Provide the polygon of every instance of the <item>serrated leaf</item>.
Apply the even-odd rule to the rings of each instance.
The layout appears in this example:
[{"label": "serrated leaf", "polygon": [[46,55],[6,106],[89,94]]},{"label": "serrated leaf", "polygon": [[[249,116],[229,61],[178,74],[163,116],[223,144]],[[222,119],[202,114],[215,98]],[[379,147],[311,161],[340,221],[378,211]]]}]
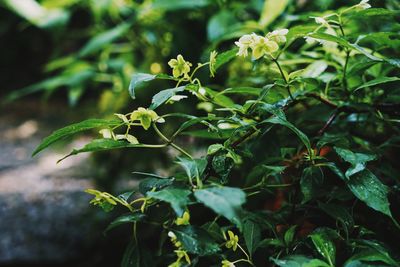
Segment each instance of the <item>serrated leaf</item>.
[{"label": "serrated leaf", "polygon": [[106,229],[105,232],[107,232],[116,227],[123,224],[132,223],[142,220],[145,216],[144,214],[140,213],[133,213],[135,214],[130,213],[130,214],[123,215],[117,218],[110,223]]},{"label": "serrated leaf", "polygon": [[62,139],[80,132],[88,130],[95,128],[116,126],[122,123],[116,120],[94,119],[89,119],[84,121],[67,126],[58,130],[57,130],[47,137],[43,139],[42,143],[36,148],[32,154],[33,157],[35,155],[52,144]]},{"label": "serrated leaf", "polygon": [[396,77],[381,77],[376,79],[375,79],[362,84],[362,85],[356,88],[353,92],[355,92],[362,89],[369,87],[371,87],[382,84],[392,82],[400,81],[400,78]]},{"label": "serrated leaf", "polygon": [[168,89],[163,90],[159,92],[155,95],[153,96],[151,104],[149,108],[154,110],[155,109],[166,102],[168,100],[173,96],[177,94],[175,93],[181,92],[185,90],[185,86],[180,86],[180,87]]},{"label": "serrated leaf", "polygon": [[373,209],[387,215],[391,217],[392,216],[390,211],[388,197],[388,190],[387,186],[382,183],[373,173],[366,169],[351,176],[351,179],[346,183],[355,196],[362,201],[367,205]]},{"label": "serrated leaf", "polygon": [[190,253],[202,256],[211,255],[216,253],[220,251],[219,245],[214,241],[207,231],[201,228],[193,226],[187,225],[189,226],[182,226],[174,228],[173,231],[185,250]]},{"label": "serrated leaf", "polygon": [[79,55],[81,57],[87,56],[103,48],[104,48],[104,46],[109,44],[116,40],[127,32],[131,26],[131,23],[121,23],[121,24],[117,26],[114,28],[110,29],[95,36],[80,50]]},{"label": "serrated leaf", "polygon": [[241,229],[242,224],[239,216],[241,209],[241,205],[245,203],[246,199],[246,194],[242,190],[238,188],[226,187],[212,187],[207,189],[195,190],[194,194],[197,200],[205,205],[211,209],[218,214],[223,216],[229,220],[234,223]]},{"label": "serrated leaf", "polygon": [[155,192],[147,192],[146,196],[156,199],[169,203],[177,215],[178,217],[182,217],[183,214],[186,208],[186,206],[189,202],[189,196],[191,193],[191,191],[186,189],[174,188],[169,187]]}]

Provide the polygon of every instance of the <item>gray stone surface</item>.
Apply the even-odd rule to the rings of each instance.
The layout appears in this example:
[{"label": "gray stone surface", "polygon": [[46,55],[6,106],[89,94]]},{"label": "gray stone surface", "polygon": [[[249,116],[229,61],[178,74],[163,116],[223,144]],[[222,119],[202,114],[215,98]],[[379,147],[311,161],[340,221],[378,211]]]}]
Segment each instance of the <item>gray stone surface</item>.
[{"label": "gray stone surface", "polygon": [[[81,138],[73,144],[56,150],[48,150],[33,159],[30,155],[42,138],[48,134],[50,129],[55,130],[59,125],[50,125],[48,113],[40,112],[34,107],[26,107],[23,114],[16,114],[11,110],[1,110],[0,115],[0,264],[16,262],[62,262],[81,257],[85,250],[96,242],[96,238],[101,238],[101,231],[94,221],[95,211],[88,203],[90,197],[82,191],[88,188],[93,188],[94,184],[90,176],[90,165],[86,154],[69,158],[59,164],[55,162],[73,147],[81,146],[86,140]],[[64,118],[64,124],[72,122]],[[62,110],[56,109],[62,115]]]}]

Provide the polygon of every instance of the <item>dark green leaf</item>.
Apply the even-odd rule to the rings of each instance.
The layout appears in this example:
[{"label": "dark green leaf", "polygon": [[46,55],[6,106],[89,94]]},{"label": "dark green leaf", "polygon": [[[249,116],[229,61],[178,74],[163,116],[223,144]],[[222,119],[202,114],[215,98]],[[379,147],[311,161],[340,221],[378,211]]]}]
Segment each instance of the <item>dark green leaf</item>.
[{"label": "dark green leaf", "polygon": [[162,189],[170,185],[172,185],[173,181],[173,179],[169,179],[167,178],[163,179],[153,178],[145,178],[147,179],[143,179],[139,184],[139,190],[142,194],[146,194],[148,192],[153,190],[157,191]]},{"label": "dark green leaf", "polygon": [[248,250],[251,256],[252,255],[253,255],[257,248],[259,243],[261,240],[261,229],[259,225],[260,224],[258,224],[252,220],[246,220],[243,224],[243,236]]},{"label": "dark green leaf", "polygon": [[107,232],[112,229],[118,226],[123,224],[132,223],[142,220],[145,216],[144,214],[140,213],[131,213],[129,214],[123,215],[117,218],[110,223],[106,229],[105,232]]},{"label": "dark green leaf", "polygon": [[350,176],[355,174],[365,169],[366,167],[366,163],[369,161],[375,160],[377,155],[360,153],[355,153],[347,149],[337,147],[333,147],[338,155],[345,161],[351,164],[352,166],[347,170],[345,174],[347,178],[350,178]]},{"label": "dark green leaf", "polygon": [[149,250],[141,249],[136,245],[134,241],[131,241],[125,251],[122,259],[121,266],[122,267],[150,267],[155,266],[152,258],[148,251]]},{"label": "dark green leaf", "polygon": [[313,155],[313,151],[311,147],[311,144],[307,136],[301,131],[292,124],[285,119],[279,116],[273,116],[275,117],[266,120],[263,122],[266,122],[274,124],[278,124],[286,127],[293,131],[299,138],[303,143],[307,149],[308,153],[310,156]]},{"label": "dark green leaf", "polygon": [[239,217],[239,213],[241,209],[241,205],[245,203],[246,199],[246,194],[242,190],[238,188],[226,187],[212,187],[207,189],[195,190],[194,194],[197,200],[205,205],[211,209],[218,214],[223,216],[237,225],[241,229],[242,224]]},{"label": "dark green leaf", "polygon": [[177,163],[184,168],[185,172],[186,172],[187,176],[190,180],[194,178],[200,178],[204,171],[207,165],[207,161],[205,158],[195,159],[184,158],[178,157]]},{"label": "dark green leaf", "polygon": [[183,248],[189,253],[196,254],[202,256],[214,254],[220,251],[218,244],[212,239],[208,232],[201,228],[193,226],[181,226],[173,229],[173,231],[177,237],[178,241],[182,243]]},{"label": "dark green leaf", "polygon": [[82,153],[88,152],[92,152],[108,150],[124,148],[141,148],[145,147],[145,145],[139,144],[132,144],[128,142],[122,140],[106,139],[96,139],[94,140],[93,140],[82,148],[78,149],[75,149],[70,153],[58,161],[59,162],[73,155],[76,155]]},{"label": "dark green leaf", "polygon": [[191,191],[185,189],[175,188],[168,187],[156,192],[147,192],[146,196],[166,202],[168,202],[174,210],[178,217],[182,217],[183,214],[186,208],[186,206],[189,202],[189,196],[191,193]]},{"label": "dark green leaf", "polygon": [[387,186],[382,183],[373,173],[366,169],[351,176],[351,178],[348,182],[348,186],[355,196],[366,204],[373,209],[383,213],[389,216],[391,216],[389,205],[388,196],[388,190]]},{"label": "dark green leaf", "polygon": [[330,266],[334,266],[336,254],[336,249],[335,245],[332,240],[332,238],[330,232],[328,229],[320,228],[316,230],[310,235],[310,236],[317,250],[330,264]]},{"label": "dark green leaf", "polygon": [[364,88],[371,87],[377,85],[391,82],[400,81],[400,78],[396,77],[381,77],[376,79],[375,79],[362,84],[362,85],[353,90],[355,91],[354,92]]},{"label": "dark green leaf", "polygon": [[277,266],[284,267],[330,267],[330,265],[318,259],[312,259],[302,255],[291,255],[281,259],[272,259],[272,260]]},{"label": "dark green leaf", "polygon": [[121,121],[116,120],[94,119],[89,119],[84,121],[64,127],[64,128],[57,130],[43,140],[41,144],[36,148],[32,155],[33,156],[52,144],[66,137],[76,134],[76,133],[96,128],[104,127],[105,128],[115,126],[121,124]]},{"label": "dark green leaf", "polygon": [[303,203],[308,201],[318,196],[318,193],[321,192],[321,186],[323,182],[324,177],[323,173],[321,169],[313,166],[314,167],[308,167],[303,170],[302,176],[300,182],[301,190],[304,198],[303,199]]}]

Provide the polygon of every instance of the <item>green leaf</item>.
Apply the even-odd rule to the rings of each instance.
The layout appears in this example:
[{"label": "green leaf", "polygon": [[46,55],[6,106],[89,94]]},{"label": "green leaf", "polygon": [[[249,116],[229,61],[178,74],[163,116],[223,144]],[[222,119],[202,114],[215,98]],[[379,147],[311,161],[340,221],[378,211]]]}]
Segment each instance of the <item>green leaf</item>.
[{"label": "green leaf", "polygon": [[175,93],[181,92],[185,90],[185,86],[180,86],[180,87],[162,90],[152,97],[152,102],[149,108],[154,110],[155,109],[166,102],[168,100],[173,96],[177,94]]},{"label": "green leaf", "polygon": [[182,226],[174,228],[173,231],[178,239],[181,243],[186,252],[202,256],[211,255],[216,253],[220,251],[219,245],[215,242],[207,231],[201,228],[193,226],[187,225],[189,226]]},{"label": "green leaf", "polygon": [[169,1],[161,0],[154,0],[152,3],[152,8],[156,9],[160,9],[168,11],[171,11],[183,9],[192,9],[204,7],[209,5],[210,4],[210,0],[167,0]]},{"label": "green leaf", "polygon": [[303,143],[307,149],[308,153],[310,156],[313,155],[313,151],[311,147],[311,144],[308,138],[305,134],[284,118],[280,116],[275,116],[271,118],[264,121],[265,122],[274,124],[278,124],[286,127],[293,131],[299,138]]},{"label": "green leaf", "polygon": [[193,159],[178,157],[177,163],[185,170],[187,177],[191,180],[194,178],[200,178],[204,171],[207,165],[207,160],[204,158],[197,159]]},{"label": "green leaf", "polygon": [[115,126],[121,124],[121,122],[116,120],[94,119],[89,119],[84,121],[70,125],[55,131],[49,136],[43,139],[42,143],[36,148],[32,154],[32,157],[38,153],[52,144],[62,139],[80,132],[96,128],[104,127],[105,128]]},{"label": "green leaf", "polygon": [[222,66],[230,61],[235,58],[238,51],[238,50],[239,49],[236,48],[232,49],[217,55],[215,65],[215,70],[219,69]]},{"label": "green leaf", "polygon": [[76,155],[81,153],[101,151],[115,149],[126,148],[130,147],[131,148],[141,148],[146,147],[146,145],[138,144],[132,144],[128,142],[122,140],[106,139],[95,139],[90,142],[91,143],[86,144],[83,148],[77,149],[75,149],[67,155],[58,161],[59,162],[73,155]]},{"label": "green leaf", "polygon": [[6,103],[17,99],[27,95],[42,91],[46,91],[47,93],[51,93],[55,91],[55,90],[64,86],[71,88],[82,85],[87,81],[94,75],[94,71],[91,69],[85,69],[87,70],[82,70],[78,72],[73,72],[69,73],[65,72],[60,76],[52,77],[37,83],[28,86],[14,91],[7,95],[5,101]]},{"label": "green leaf", "polygon": [[292,226],[285,232],[284,237],[284,241],[286,246],[288,246],[293,242],[295,234],[295,232],[297,225],[294,225]]},{"label": "green leaf", "polygon": [[282,259],[273,259],[272,257],[272,261],[278,266],[283,267],[330,267],[330,265],[318,259],[311,259],[306,256],[300,255],[292,255],[285,257]]},{"label": "green leaf", "polygon": [[68,22],[70,14],[66,9],[49,9],[44,7],[34,0],[14,1],[16,0],[4,0],[0,5],[5,5],[5,7],[11,10],[34,25],[43,28],[49,28],[53,27],[62,26]]},{"label": "green leaf", "polygon": [[110,44],[117,39],[125,34],[130,28],[132,23],[121,23],[121,24],[115,27],[104,32],[100,33],[87,42],[87,44],[80,50],[79,55],[80,57],[84,57],[94,53],[105,47],[103,46]]},{"label": "green leaf", "polygon": [[129,214],[123,215],[117,218],[110,223],[106,229],[105,232],[107,232],[112,229],[118,226],[123,224],[132,223],[142,220],[145,216],[144,214],[140,213],[131,213]]},{"label": "green leaf", "polygon": [[163,79],[174,80],[174,78],[165,74],[161,74],[155,75],[144,73],[135,73],[137,74],[133,74],[129,87],[129,92],[133,100],[134,99],[136,98],[136,88],[140,86],[145,82],[151,81],[155,79]]},{"label": "green leaf", "polygon": [[354,225],[354,221],[352,216],[351,215],[346,209],[346,208],[340,205],[337,205],[329,203],[330,204],[319,202],[321,203],[318,203],[319,208],[329,215],[329,216],[338,221],[341,222],[347,232],[352,229]]},{"label": "green leaf", "polygon": [[361,89],[378,85],[386,83],[400,81],[400,78],[396,77],[381,77],[376,79],[375,79],[362,84],[362,85],[353,90],[355,92]]},{"label": "green leaf", "polygon": [[347,184],[350,189],[356,197],[362,201],[367,205],[373,209],[387,215],[391,217],[392,216],[390,211],[388,197],[388,190],[387,186],[382,183],[373,173],[366,169],[351,176],[351,178]]},{"label": "green leaf", "polygon": [[217,40],[221,37],[228,33],[237,22],[235,16],[232,11],[226,10],[222,10],[210,18],[207,27],[207,32],[208,40],[212,42],[216,41]]},{"label": "green leaf", "polygon": [[322,171],[319,167],[311,166],[313,167],[308,167],[304,169],[301,177],[300,184],[301,189],[303,196],[303,203],[307,202],[312,199],[316,197],[321,190],[321,186],[323,182],[324,176]]},{"label": "green leaf", "polygon": [[314,245],[319,253],[330,263],[330,266],[334,266],[335,261],[336,249],[336,248],[331,238],[330,229],[318,228],[320,229],[315,230],[310,236]]},{"label": "green leaf", "polygon": [[252,220],[246,220],[243,225],[243,235],[246,245],[247,248],[251,256],[252,255],[253,255],[257,248],[261,240],[261,229],[259,225],[260,224],[258,224]]},{"label": "green leaf", "polygon": [[150,267],[155,266],[152,256],[149,254],[148,250],[142,249],[141,249],[136,245],[134,241],[131,241],[127,247],[124,253],[121,264],[121,267]]},{"label": "green leaf", "polygon": [[351,167],[346,171],[345,176],[349,179],[351,175],[353,175],[365,169],[366,167],[366,163],[369,161],[375,160],[377,155],[359,153],[355,153],[347,149],[340,148],[338,147],[334,147],[334,149],[339,156],[344,160],[352,165],[352,167]]},{"label": "green leaf", "polygon": [[186,206],[189,202],[189,196],[192,192],[189,190],[184,189],[167,187],[159,191],[153,192],[147,192],[146,196],[166,202],[168,202],[174,210],[178,217],[182,217],[183,214],[186,208]]},{"label": "green leaf", "polygon": [[326,61],[324,60],[317,60],[315,61],[304,69],[301,75],[302,77],[311,78],[318,78],[328,67],[328,65]]},{"label": "green leaf", "polygon": [[173,179],[169,179],[167,178],[163,179],[153,178],[147,178],[140,181],[139,186],[139,190],[142,194],[146,194],[148,192],[153,190],[157,191],[162,189],[170,185],[172,185],[173,181]]},{"label": "green leaf", "polygon": [[278,1],[274,0],[265,0],[263,8],[260,17],[259,24],[264,28],[271,24],[278,17],[283,13],[290,2],[289,0],[282,0]]},{"label": "green leaf", "polygon": [[249,87],[235,87],[233,88],[228,88],[220,92],[219,94],[237,94],[250,95],[254,95],[258,96],[262,90],[261,88]]},{"label": "green leaf", "polygon": [[382,253],[382,252],[376,250],[370,249],[366,249],[354,255],[349,259],[345,262],[344,267],[348,267],[353,266],[354,262],[361,262],[360,266],[366,266],[361,263],[362,262],[383,262],[387,264],[389,264],[389,266],[399,266],[399,262],[398,264],[394,259],[393,260],[387,252]]},{"label": "green leaf", "polygon": [[239,217],[241,209],[241,205],[245,203],[246,199],[246,194],[242,190],[238,188],[226,187],[211,187],[211,188],[196,190],[194,194],[197,200],[205,205],[211,209],[218,214],[223,216],[229,220],[237,225],[240,230],[243,226]]}]

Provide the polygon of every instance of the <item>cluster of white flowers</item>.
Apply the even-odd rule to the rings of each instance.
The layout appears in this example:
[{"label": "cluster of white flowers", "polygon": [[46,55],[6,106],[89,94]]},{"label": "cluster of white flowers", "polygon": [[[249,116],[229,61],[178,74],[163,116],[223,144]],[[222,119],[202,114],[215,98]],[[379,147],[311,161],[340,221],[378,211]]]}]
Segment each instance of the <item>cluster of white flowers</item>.
[{"label": "cluster of white flowers", "polygon": [[242,56],[246,57],[248,54],[248,50],[251,49],[252,51],[252,58],[256,60],[266,55],[271,55],[275,52],[279,50],[279,45],[286,42],[286,36],[289,30],[285,29],[276,30],[267,34],[266,36],[261,36],[254,33],[242,36],[235,44],[239,47],[238,56]]}]

